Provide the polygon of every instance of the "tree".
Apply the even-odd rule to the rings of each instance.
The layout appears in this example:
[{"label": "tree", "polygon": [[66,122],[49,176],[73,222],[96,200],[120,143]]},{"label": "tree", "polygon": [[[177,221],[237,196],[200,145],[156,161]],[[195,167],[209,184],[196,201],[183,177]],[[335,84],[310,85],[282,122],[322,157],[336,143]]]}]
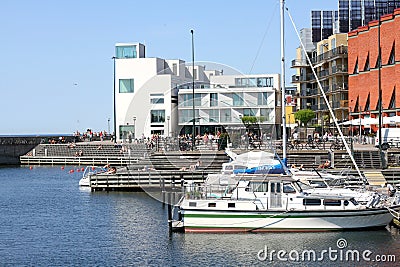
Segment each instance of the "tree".
[{"label": "tree", "polygon": [[261,135],[260,123],[264,122],[267,119],[263,116],[242,116],[241,119],[242,122],[248,132],[252,131],[256,131],[257,133],[257,134]]},{"label": "tree", "polygon": [[302,122],[306,128],[308,122],[315,118],[315,112],[309,109],[304,109],[297,111],[294,115],[295,119],[299,121],[301,125]]}]

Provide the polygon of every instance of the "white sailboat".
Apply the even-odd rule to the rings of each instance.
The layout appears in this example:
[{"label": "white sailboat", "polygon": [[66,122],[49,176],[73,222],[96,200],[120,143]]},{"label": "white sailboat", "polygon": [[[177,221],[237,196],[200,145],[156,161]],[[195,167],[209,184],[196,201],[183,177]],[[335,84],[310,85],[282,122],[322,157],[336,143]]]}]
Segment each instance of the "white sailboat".
[{"label": "white sailboat", "polygon": [[[236,174],[235,179],[237,183],[233,185],[217,185],[210,183],[199,186],[192,185],[188,187],[185,194],[175,207],[179,209],[181,220],[173,222],[175,226],[183,227],[185,232],[247,232],[270,231],[322,231],[355,230],[384,227],[392,220],[392,213],[400,209],[400,205],[394,205],[395,198],[373,198],[368,205],[360,205],[351,195],[323,192],[311,192],[309,186],[302,183],[290,175]],[[282,107],[283,129],[283,157],[286,158],[285,118],[284,109]],[[283,47],[283,32],[284,0],[281,0],[281,43]],[[284,49],[282,49],[282,61],[284,65]],[[361,174],[352,157],[357,170]],[[350,150],[346,143],[346,149]],[[284,73],[284,66],[281,72]],[[328,106],[333,115],[332,109]]]}]

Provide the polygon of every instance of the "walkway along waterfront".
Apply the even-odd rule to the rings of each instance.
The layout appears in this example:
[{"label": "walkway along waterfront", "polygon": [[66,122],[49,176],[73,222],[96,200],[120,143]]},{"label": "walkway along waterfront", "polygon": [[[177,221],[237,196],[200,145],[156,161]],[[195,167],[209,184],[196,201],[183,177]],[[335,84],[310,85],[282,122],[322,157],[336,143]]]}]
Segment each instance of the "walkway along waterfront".
[{"label": "walkway along waterfront", "polygon": [[[230,160],[224,151],[205,149],[190,151],[165,151],[162,147],[157,150],[148,148],[143,144],[132,144],[116,145],[108,141],[102,142],[87,142],[77,143],[72,146],[65,144],[40,144],[20,158],[22,165],[50,165],[101,166],[108,164],[119,168],[116,174],[98,175],[94,176],[93,188],[109,190],[137,190],[142,186],[159,190],[163,182],[167,187],[174,188],[182,179],[186,181],[202,182],[207,174],[219,172],[223,163]],[[357,163],[368,180],[375,183],[382,183],[386,180],[392,183],[400,183],[399,165],[400,149],[391,149],[386,152],[386,156],[389,168],[384,170],[379,169],[380,164],[378,150],[371,145],[356,144],[354,148],[354,156]],[[328,159],[332,161],[334,168],[328,171],[336,173],[345,169],[352,174],[356,174],[351,165],[350,158],[344,150],[289,150],[288,155],[288,164],[302,165],[308,169],[316,168],[320,164]],[[201,160],[201,167],[194,171],[190,170],[190,166]],[[75,153],[82,151],[80,156]],[[245,151],[235,151],[239,153]]]}]

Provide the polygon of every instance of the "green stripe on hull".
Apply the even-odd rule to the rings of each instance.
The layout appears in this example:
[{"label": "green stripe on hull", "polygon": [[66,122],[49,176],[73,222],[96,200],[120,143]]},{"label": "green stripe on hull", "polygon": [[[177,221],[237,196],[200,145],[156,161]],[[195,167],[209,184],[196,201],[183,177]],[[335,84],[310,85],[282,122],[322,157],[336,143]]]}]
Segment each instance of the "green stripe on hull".
[{"label": "green stripe on hull", "polygon": [[387,225],[380,225],[382,226],[377,226],[350,228],[268,228],[261,228],[239,227],[231,227],[233,228],[226,227],[222,227],[212,226],[214,227],[206,226],[185,226],[185,232],[211,233],[212,232],[328,232],[351,231],[360,231],[376,229],[382,229]]}]

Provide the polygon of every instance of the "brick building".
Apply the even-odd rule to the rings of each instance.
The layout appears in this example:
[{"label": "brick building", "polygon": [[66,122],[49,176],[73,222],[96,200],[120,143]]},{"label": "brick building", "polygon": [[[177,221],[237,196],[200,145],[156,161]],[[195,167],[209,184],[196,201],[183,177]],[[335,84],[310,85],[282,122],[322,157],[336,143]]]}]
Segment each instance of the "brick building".
[{"label": "brick building", "polygon": [[[382,95],[382,111],[383,117],[394,116],[400,114],[400,15],[400,9],[396,9],[394,13],[382,16],[379,20],[371,21],[368,24],[348,33],[348,68],[349,76],[348,80],[349,84],[349,103],[350,118],[377,118],[379,114],[379,88],[381,89]],[[371,129],[374,133],[379,125],[371,125]],[[381,51],[379,54],[379,46]]]}]

